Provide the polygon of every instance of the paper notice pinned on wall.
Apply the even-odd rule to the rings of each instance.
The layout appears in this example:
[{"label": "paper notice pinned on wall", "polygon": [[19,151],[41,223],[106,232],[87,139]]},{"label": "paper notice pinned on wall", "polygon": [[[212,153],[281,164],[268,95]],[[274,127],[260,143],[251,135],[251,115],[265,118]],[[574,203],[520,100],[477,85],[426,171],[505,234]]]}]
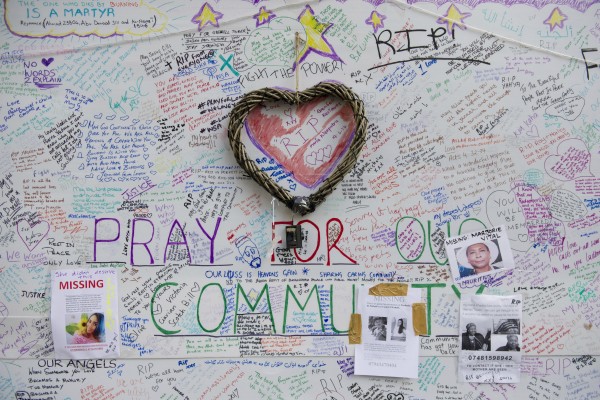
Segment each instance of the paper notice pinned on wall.
[{"label": "paper notice pinned on wall", "polygon": [[521,294],[510,296],[474,295],[469,294],[461,297],[460,315],[461,339],[461,349],[459,357],[458,375],[461,382],[495,383],[516,383],[520,381],[522,314],[522,299]]},{"label": "paper notice pinned on wall", "polygon": [[451,271],[455,281],[458,282],[482,276],[510,270],[514,268],[514,261],[507,233],[505,226],[497,226],[479,231],[465,234],[458,236],[447,238],[445,244]]},{"label": "paper notice pinned on wall", "polygon": [[421,301],[421,289],[408,288],[407,294],[402,296],[379,296],[369,295],[367,287],[361,286],[358,292],[358,309],[362,317],[362,343],[355,347],[355,375],[361,375],[418,378],[418,360],[419,340],[414,331],[412,313],[412,304]]},{"label": "paper notice pinned on wall", "polygon": [[118,357],[120,353],[120,339],[118,319],[117,287],[118,279],[116,269],[76,269],[74,270],[57,270],[52,272],[52,289],[51,312],[52,330],[56,358],[86,359],[95,358],[111,358]]}]

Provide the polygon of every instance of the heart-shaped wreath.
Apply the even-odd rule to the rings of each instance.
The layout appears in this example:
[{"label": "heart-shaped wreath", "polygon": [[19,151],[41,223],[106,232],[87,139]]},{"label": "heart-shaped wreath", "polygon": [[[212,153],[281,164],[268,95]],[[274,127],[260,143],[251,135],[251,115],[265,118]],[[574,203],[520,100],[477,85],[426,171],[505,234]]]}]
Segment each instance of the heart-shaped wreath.
[{"label": "heart-shaped wreath", "polygon": [[[297,92],[288,90],[273,88],[265,88],[247,93],[242,97],[231,111],[228,129],[228,138],[237,162],[258,184],[296,213],[304,215],[314,211],[318,205],[322,203],[335,187],[354,166],[366,139],[367,120],[364,114],[364,106],[359,97],[349,88],[341,83],[331,82],[323,82],[304,91]],[[275,102],[280,101],[292,105],[299,105],[321,97],[335,97],[347,103],[353,111],[355,124],[355,132],[347,152],[333,171],[321,184],[317,190],[308,196],[293,196],[290,191],[281,187],[250,158],[240,138],[242,128],[249,113],[256,107],[266,102]]]}]

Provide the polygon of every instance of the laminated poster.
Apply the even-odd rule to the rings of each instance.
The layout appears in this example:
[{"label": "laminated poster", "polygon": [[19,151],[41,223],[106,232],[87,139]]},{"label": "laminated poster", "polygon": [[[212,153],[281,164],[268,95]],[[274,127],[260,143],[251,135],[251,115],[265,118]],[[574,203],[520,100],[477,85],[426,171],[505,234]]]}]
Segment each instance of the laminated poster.
[{"label": "laminated poster", "polygon": [[414,333],[412,318],[412,304],[421,301],[421,293],[420,289],[409,288],[407,296],[376,296],[368,295],[368,287],[362,286],[358,288],[358,311],[362,316],[362,344],[355,346],[355,375],[363,375],[397,377],[418,378],[418,355],[419,343],[418,338]]},{"label": "laminated poster", "polygon": [[451,271],[455,281],[459,282],[497,273],[512,270],[514,267],[514,261],[506,229],[503,225],[446,239],[445,244]]},{"label": "laminated poster", "polygon": [[522,316],[522,302],[521,295],[508,296],[474,295],[463,294],[461,298],[460,315],[460,330],[461,350],[459,354],[459,382],[496,383],[518,383],[520,380]]},{"label": "laminated poster", "polygon": [[113,358],[119,356],[120,350],[117,299],[117,271],[113,269],[76,269],[72,270],[57,270],[52,272],[52,288],[51,311],[52,331],[56,354],[56,358],[82,359],[101,358]]}]

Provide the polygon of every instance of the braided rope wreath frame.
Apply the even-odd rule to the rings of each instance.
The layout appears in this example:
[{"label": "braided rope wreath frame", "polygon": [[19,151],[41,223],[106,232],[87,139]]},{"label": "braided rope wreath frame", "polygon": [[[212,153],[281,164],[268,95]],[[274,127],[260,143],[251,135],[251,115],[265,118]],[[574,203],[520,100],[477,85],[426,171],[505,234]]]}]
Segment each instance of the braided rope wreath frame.
[{"label": "braided rope wreath frame", "polygon": [[[229,141],[238,164],[262,187],[296,213],[304,215],[314,211],[326,198],[333,191],[335,187],[354,166],[358,159],[359,154],[366,141],[367,119],[364,114],[364,105],[360,98],[348,87],[338,82],[321,82],[315,86],[300,92],[274,88],[265,88],[247,93],[238,102],[231,111],[228,132]],[[264,172],[259,167],[247,154],[245,146],[240,139],[241,132],[245,119],[253,109],[263,103],[271,101],[281,101],[291,105],[297,105],[308,102],[319,97],[335,97],[349,104],[353,111],[355,122],[355,133],[349,149],[329,177],[322,182],[318,189],[307,197],[301,196],[293,196],[288,190],[281,187]]]}]

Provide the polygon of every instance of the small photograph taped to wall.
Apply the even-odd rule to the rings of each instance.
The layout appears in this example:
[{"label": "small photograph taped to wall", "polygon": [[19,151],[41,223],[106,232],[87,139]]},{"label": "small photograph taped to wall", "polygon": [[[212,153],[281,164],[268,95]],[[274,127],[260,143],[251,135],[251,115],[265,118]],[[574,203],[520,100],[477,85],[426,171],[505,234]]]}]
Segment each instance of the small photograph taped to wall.
[{"label": "small photograph taped to wall", "polygon": [[514,261],[510,245],[505,226],[500,226],[446,239],[446,250],[448,257],[451,271],[455,281],[459,281],[509,270],[514,268]]},{"label": "small photograph taped to wall", "polygon": [[406,317],[394,317],[392,322],[391,333],[391,340],[398,341],[406,341],[407,319]]},{"label": "small photograph taped to wall", "polygon": [[520,352],[520,346],[521,344],[520,335],[514,334],[509,334],[505,335],[492,335],[492,351],[509,351]]},{"label": "small photograph taped to wall", "polygon": [[369,316],[369,323],[368,327],[371,334],[371,339],[378,341],[386,341],[387,337],[387,324],[388,320],[387,317],[375,316]]},{"label": "small photograph taped to wall", "polygon": [[483,318],[479,319],[472,318],[461,328],[464,329],[461,333],[461,349],[468,351],[491,351],[491,343],[492,321]]}]

